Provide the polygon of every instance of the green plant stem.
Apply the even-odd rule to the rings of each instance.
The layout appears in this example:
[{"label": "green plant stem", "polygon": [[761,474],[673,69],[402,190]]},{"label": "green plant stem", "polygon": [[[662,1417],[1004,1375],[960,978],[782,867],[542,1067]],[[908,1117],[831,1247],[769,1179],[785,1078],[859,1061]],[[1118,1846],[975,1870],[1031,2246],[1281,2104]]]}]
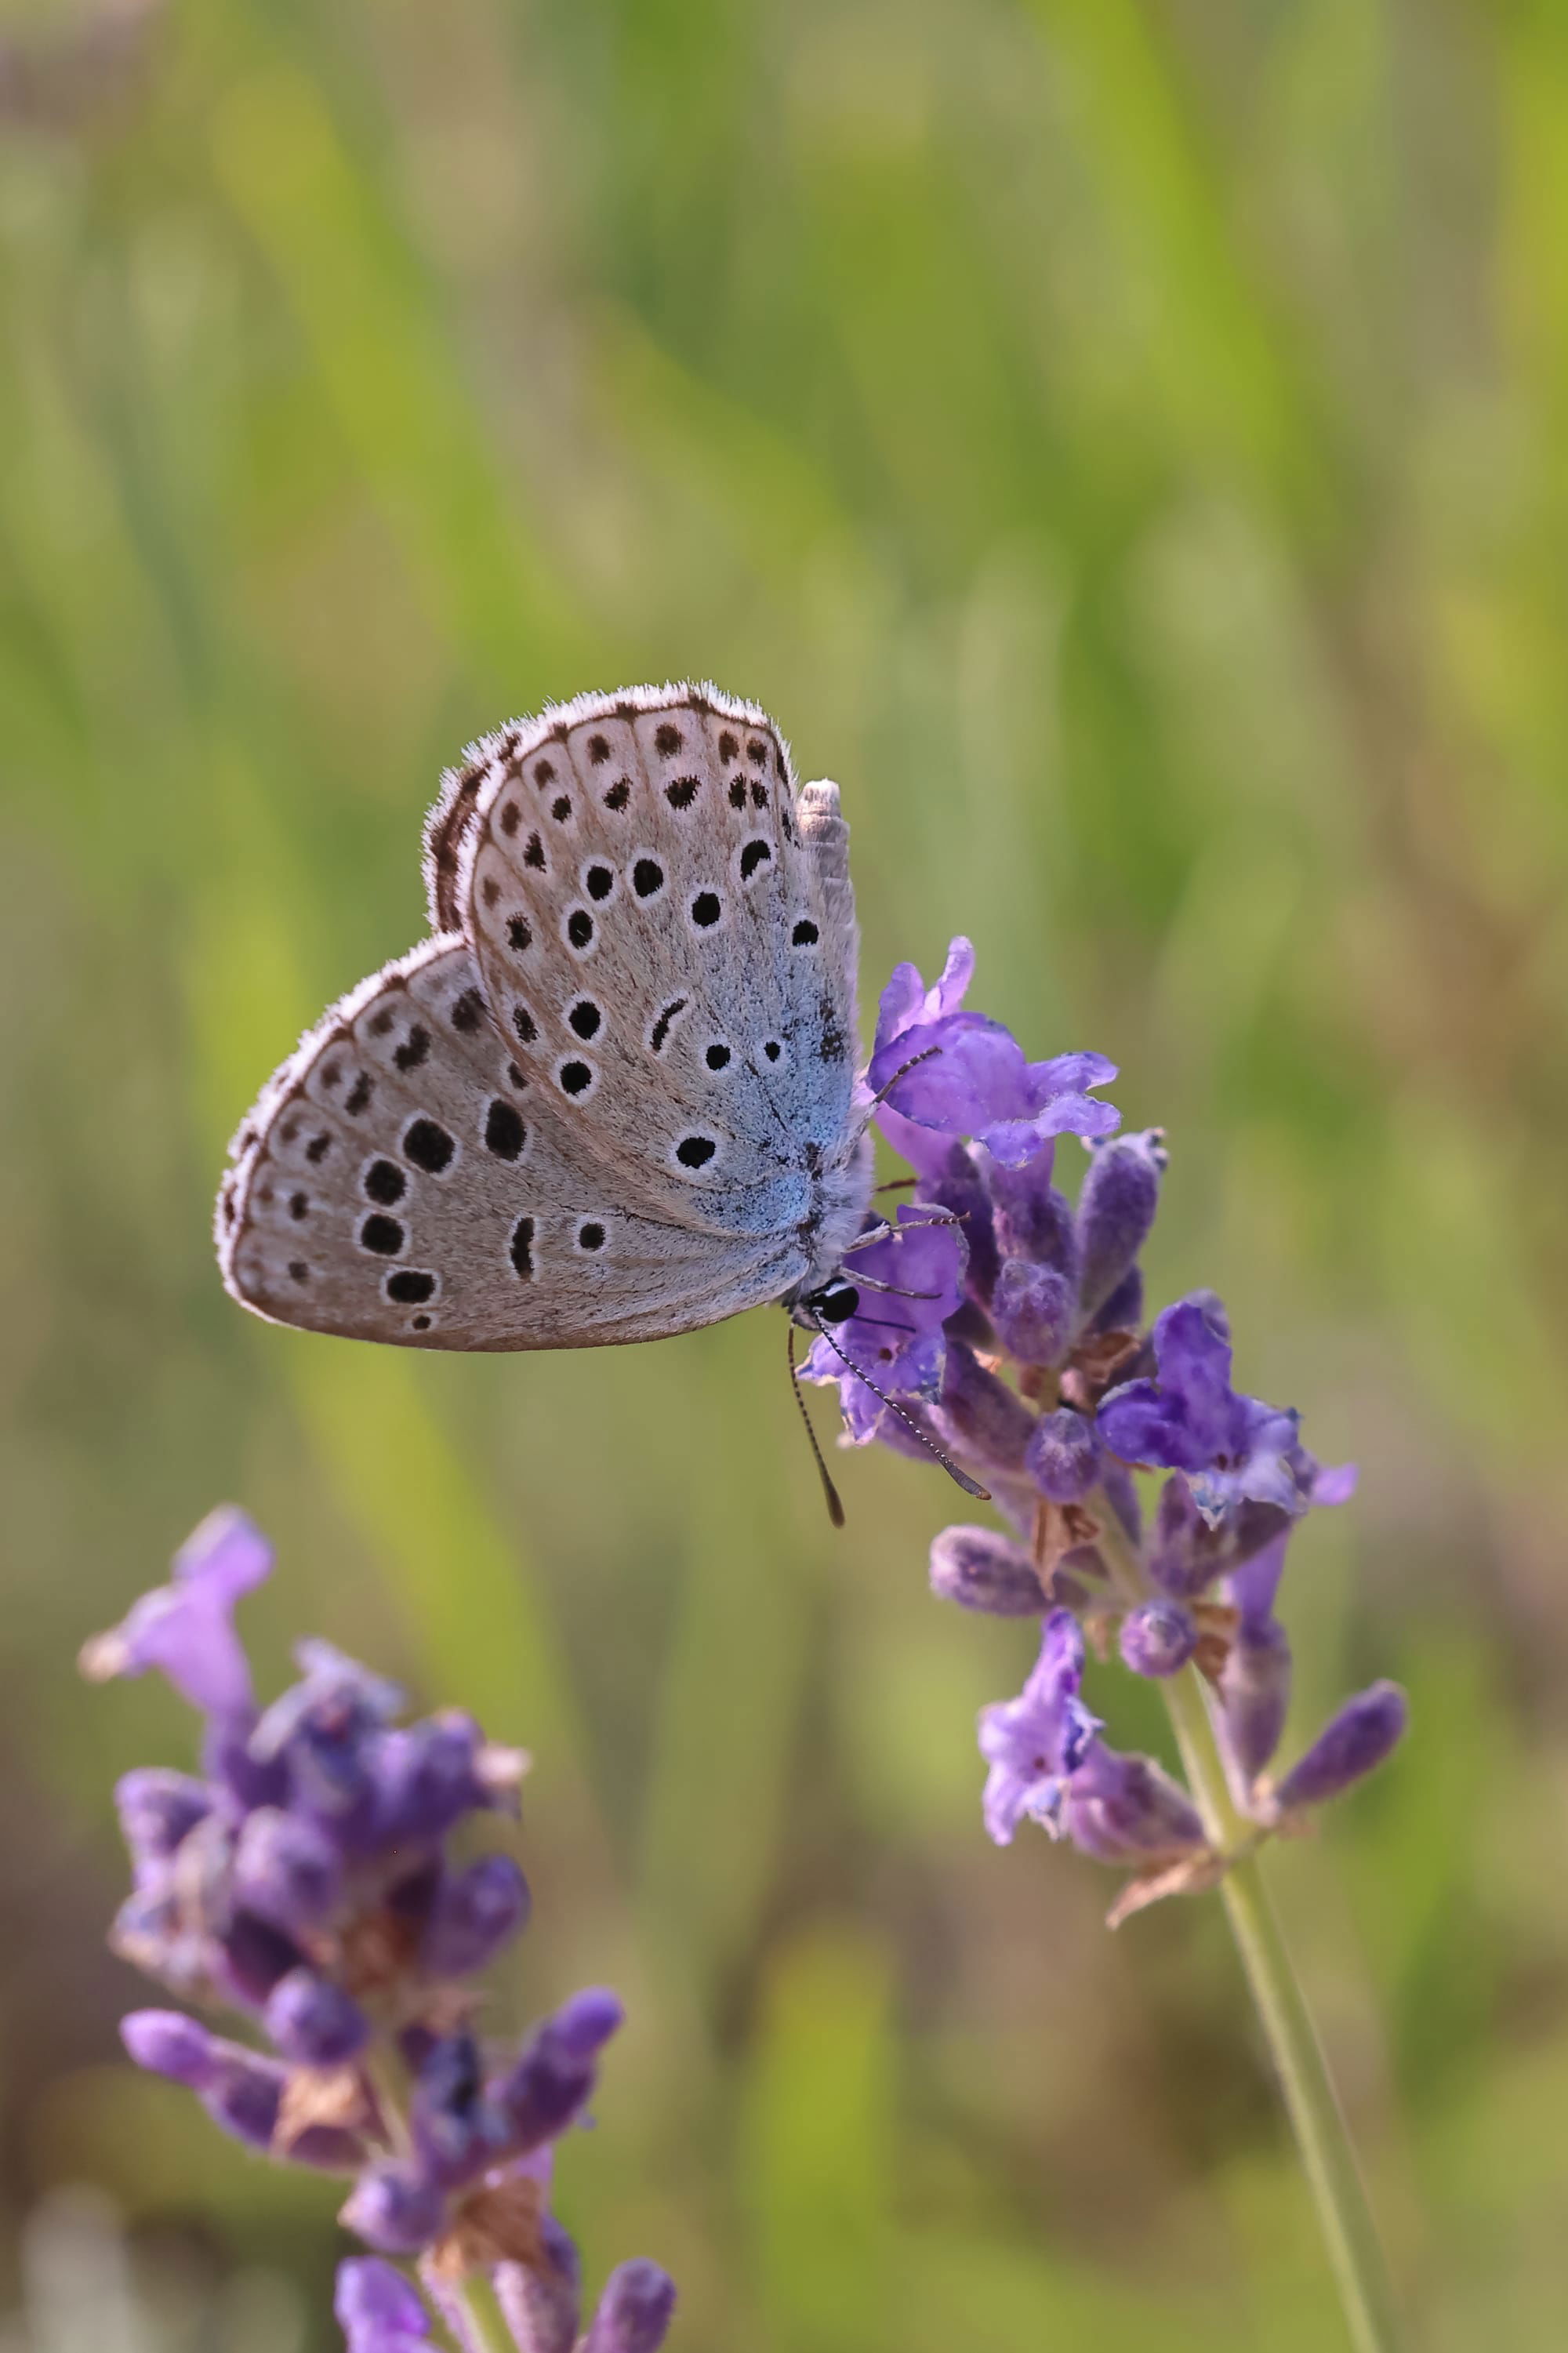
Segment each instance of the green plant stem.
[{"label": "green plant stem", "polygon": [[[1161,1686],[1187,1778],[1210,1842],[1230,1863],[1220,1884],[1222,1901],[1271,2054],[1356,2353],[1397,2353],[1402,2333],[1387,2265],[1316,2028],[1268,1892],[1258,1851],[1258,1825],[1238,1810],[1232,1794],[1205,1686],[1197,1668],[1190,1667]],[[1144,1599],[1142,1567],[1123,1537],[1107,1498],[1100,1497],[1101,1550],[1110,1557],[1114,1581],[1128,1599]]]},{"label": "green plant stem", "polygon": [[453,2296],[460,2311],[471,2346],[464,2347],[464,2353],[517,2353],[516,2341],[503,2317],[489,2281],[479,2275],[468,2279]]}]

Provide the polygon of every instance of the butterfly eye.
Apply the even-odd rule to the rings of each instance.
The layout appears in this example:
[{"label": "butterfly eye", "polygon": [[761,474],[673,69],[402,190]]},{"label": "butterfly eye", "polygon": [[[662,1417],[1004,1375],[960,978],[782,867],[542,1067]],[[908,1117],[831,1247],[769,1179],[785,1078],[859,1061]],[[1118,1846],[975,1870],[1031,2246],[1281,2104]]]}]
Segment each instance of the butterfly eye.
[{"label": "butterfly eye", "polygon": [[854,1316],[859,1305],[858,1293],[855,1285],[840,1278],[828,1282],[806,1302],[821,1322],[832,1325],[840,1325]]}]

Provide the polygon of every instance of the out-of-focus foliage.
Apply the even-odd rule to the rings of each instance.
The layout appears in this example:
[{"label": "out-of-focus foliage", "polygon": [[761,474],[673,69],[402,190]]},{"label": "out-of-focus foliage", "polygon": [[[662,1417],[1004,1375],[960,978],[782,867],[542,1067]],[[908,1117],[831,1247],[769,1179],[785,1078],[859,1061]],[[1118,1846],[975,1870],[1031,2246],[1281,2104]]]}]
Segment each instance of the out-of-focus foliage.
[{"label": "out-of-focus foliage", "polygon": [[1321,2263],[1213,1907],[1167,1905],[1107,1939],[1104,1877],[1037,1839],[995,1852],[980,1834],[973,1710],[1018,1683],[1025,1635],[948,1616],[923,1593],[925,1545],[953,1503],[937,1472],[865,1456],[845,1465],[849,1532],[828,1530],[785,1391],[776,1317],[622,1355],[422,1362],[264,1328],[220,1294],[205,1230],[224,1138],[300,1027],[421,929],[417,823],[442,763],[500,718],[585,687],[695,672],[767,702],[852,817],[869,978],[972,933],[986,1005],[1040,1053],[1087,1044],[1117,1057],[1126,1116],[1171,1132],[1155,1284],[1225,1290],[1247,1389],[1301,1405],[1315,1451],[1363,1462],[1361,1501],[1306,1531],[1292,1570],[1304,1727],[1350,1680],[1401,1675],[1415,1721],[1399,1764],[1275,1871],[1427,2344],[1563,2343],[1567,1587],[1562,1578],[1568,676],[1568,35],[1560,9],[1384,0],[191,0],[162,16],[62,0],[5,12],[0,62],[0,618],[6,1586],[0,1633],[5,2198],[13,2221],[63,2183],[94,2184],[146,2241],[294,2277],[326,2345],[331,2191],[232,2156],[171,2088],[130,2074],[111,2031],[131,1984],[96,1948],[120,1885],[110,1778],[186,1737],[159,1693],[80,1691],[70,1661],[216,1499],[238,1497],[280,1540],[284,1570],[249,1612],[264,1656],[312,1626],[537,1751],[527,1841],[539,1897],[519,2011],[591,1977],[621,1985],[634,2021],[560,2194],[593,2264],[644,2251],[681,2279],[683,2353],[946,2353],[952,2346],[1317,2349],[1339,2341]]}]

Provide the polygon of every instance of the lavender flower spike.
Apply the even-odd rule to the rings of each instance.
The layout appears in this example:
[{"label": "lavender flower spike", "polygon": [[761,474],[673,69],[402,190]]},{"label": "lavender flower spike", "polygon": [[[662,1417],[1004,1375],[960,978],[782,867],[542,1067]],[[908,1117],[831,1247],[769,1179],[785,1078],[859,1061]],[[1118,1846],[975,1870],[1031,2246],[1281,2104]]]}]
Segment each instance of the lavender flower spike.
[{"label": "lavender flower spike", "polygon": [[[353,2176],[341,2220],[380,2256],[418,2257],[429,2306],[462,2343],[463,2274],[487,2271],[528,2353],[574,2353],[580,2269],[573,2242],[544,2205],[553,2144],[580,2120],[622,2007],[613,1993],[592,1988],[568,2000],[513,2053],[491,2052],[474,2030],[483,1996],[471,1980],[527,1924],[528,1885],[511,1856],[492,1851],[458,1866],[448,1849],[452,1832],[514,1804],[523,1753],[491,1746],[470,1716],[453,1709],[406,1725],[398,1688],[321,1642],[297,1646],[301,1678],[258,1717],[248,1670],[231,1620],[234,1599],[270,1566],[270,1554],[247,1521],[232,1514],[211,1520],[182,1557],[176,1583],[142,1603],[88,1654],[99,1672],[163,1665],[207,1714],[205,1778],[148,1769],[123,1777],[117,1796],[136,1882],[112,1932],[115,1949],[191,1999],[237,2008],[271,2051],[216,2036],[198,2020],[163,2009],[132,2013],[121,2028],[128,2056],[194,2094],[216,2123],[258,2155]],[[404,2353],[434,2341],[426,2303],[390,2263],[370,2259],[343,2266],[335,2306],[352,2353]],[[647,2265],[624,2272],[595,2325],[608,2353],[643,2353],[661,2340],[674,2290]]]},{"label": "lavender flower spike", "polygon": [[990,1768],[982,1802],[986,1831],[997,1844],[1009,1844],[1025,1817],[1037,1820],[1054,1837],[1058,1836],[1066,1782],[1082,1763],[1100,1726],[1079,1698],[1084,1662],[1083,1635],[1071,1611],[1058,1608],[1046,1620],[1038,1659],[1017,1699],[983,1708],[979,1721],[979,1746]]}]

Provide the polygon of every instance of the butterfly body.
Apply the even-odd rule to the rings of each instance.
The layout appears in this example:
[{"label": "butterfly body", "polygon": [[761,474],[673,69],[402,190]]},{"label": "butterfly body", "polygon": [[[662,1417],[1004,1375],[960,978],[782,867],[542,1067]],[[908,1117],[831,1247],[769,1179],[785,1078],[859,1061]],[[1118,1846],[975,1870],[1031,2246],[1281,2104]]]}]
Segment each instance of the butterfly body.
[{"label": "butterfly body", "polygon": [[583,698],[487,736],[448,776],[426,829],[426,876],[434,934],[332,1007],[269,1083],[235,1140],[216,1212],[219,1261],[229,1291],[258,1314],[313,1330],[416,1346],[471,1350],[578,1346],[644,1339],[699,1327],[767,1301],[796,1305],[828,1285],[868,1222],[872,1161],[857,1075],[856,921],[837,786],[795,784],[785,746],[764,712],[706,689],[685,686]]}]

